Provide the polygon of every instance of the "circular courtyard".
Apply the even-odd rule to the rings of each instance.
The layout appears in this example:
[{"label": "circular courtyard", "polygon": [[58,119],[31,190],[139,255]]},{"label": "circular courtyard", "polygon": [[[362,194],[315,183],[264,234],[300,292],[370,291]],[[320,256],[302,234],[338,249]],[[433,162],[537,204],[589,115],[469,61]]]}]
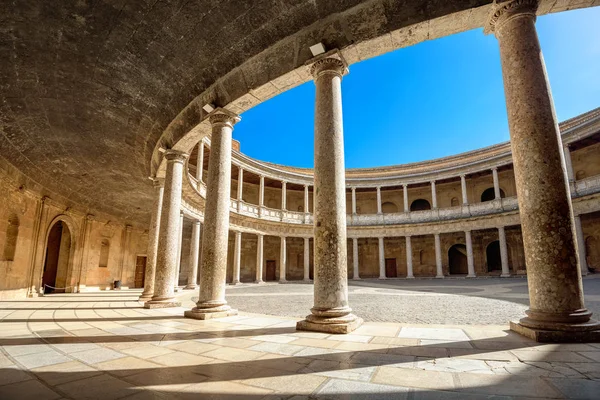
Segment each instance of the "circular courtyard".
[{"label": "circular courtyard", "polygon": [[[514,278],[508,279],[491,278],[487,279],[450,279],[384,280],[349,281],[349,302],[355,314],[370,322],[388,322],[418,324],[472,325],[506,324],[511,320],[517,320],[523,317],[528,305],[527,282],[525,278]],[[306,316],[313,305],[313,285],[304,283],[268,283],[260,285],[248,284],[227,287],[226,297],[229,304],[240,311],[290,317],[302,318]],[[600,315],[600,277],[590,276],[583,280],[587,306],[596,316]],[[189,301],[188,306],[197,299],[197,292],[193,291],[183,296],[182,300]]]}]

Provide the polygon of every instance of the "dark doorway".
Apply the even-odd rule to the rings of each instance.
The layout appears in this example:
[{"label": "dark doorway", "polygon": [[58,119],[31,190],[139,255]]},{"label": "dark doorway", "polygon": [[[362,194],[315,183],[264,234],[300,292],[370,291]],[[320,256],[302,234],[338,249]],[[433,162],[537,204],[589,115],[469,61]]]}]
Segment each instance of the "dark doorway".
[{"label": "dark doorway", "polygon": [[266,263],[266,281],[276,281],[276,261],[274,260],[267,260]]},{"label": "dark doorway", "polygon": [[62,221],[58,221],[52,227],[48,236],[42,280],[42,287],[45,294],[54,292],[63,293],[65,292],[67,280],[67,273],[70,260],[71,240],[71,236],[68,227]]},{"label": "dark doorway", "polygon": [[466,246],[462,244],[455,244],[448,250],[449,272],[451,274],[468,274],[468,266]]},{"label": "dark doorway", "polygon": [[500,250],[499,241],[493,241],[487,246],[486,251],[486,260],[487,264],[488,272],[497,271],[502,271]]},{"label": "dark doorway", "polygon": [[[495,200],[495,192],[493,187],[487,189],[482,193],[481,198],[481,202],[483,202]],[[505,194],[503,190],[501,188],[500,191],[500,196],[501,198],[505,198]]]},{"label": "dark doorway", "polygon": [[147,258],[146,256],[137,256],[136,261],[135,282],[134,281],[135,288],[143,288],[144,286],[145,273]]},{"label": "dark doorway", "polygon": [[410,210],[411,211],[431,210],[431,206],[429,202],[430,201],[428,201],[424,199],[417,199],[411,203]]},{"label": "dark doorway", "polygon": [[397,276],[397,270],[396,259],[394,258],[386,258],[385,261],[385,269],[386,277],[389,278],[396,278]]}]

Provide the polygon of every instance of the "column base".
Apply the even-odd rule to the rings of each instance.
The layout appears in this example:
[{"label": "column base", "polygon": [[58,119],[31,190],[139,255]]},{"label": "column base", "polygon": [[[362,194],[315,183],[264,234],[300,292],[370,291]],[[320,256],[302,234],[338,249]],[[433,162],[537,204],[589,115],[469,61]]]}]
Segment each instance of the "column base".
[{"label": "column base", "polygon": [[182,291],[183,290],[179,287],[174,287],[174,292],[177,293]]},{"label": "column base", "polygon": [[362,278],[358,277],[353,277],[352,280],[362,280]]},{"label": "column base", "polygon": [[[297,322],[296,327],[297,330],[319,332],[335,334],[347,334],[355,330],[362,325],[363,321],[362,318],[357,317],[352,314],[350,314],[345,318],[350,317],[347,322],[331,323],[323,322],[319,323],[317,318],[311,315],[307,317],[307,319]],[[314,319],[314,321],[309,321],[308,318]]]},{"label": "column base", "polygon": [[238,314],[238,310],[232,309],[231,308],[223,310],[215,311],[210,311],[210,309],[202,309],[196,307],[190,310],[184,312],[184,317],[202,320],[214,319],[218,318],[222,318],[230,316],[234,316]]},{"label": "column base", "polygon": [[571,342],[587,343],[591,342],[600,343],[600,324],[596,321],[592,320],[586,323],[566,325],[562,328],[569,328],[562,330],[550,330],[531,328],[523,325],[519,322],[511,321],[510,326],[511,330],[521,335],[531,339],[537,342],[554,343],[567,343]]},{"label": "column base", "polygon": [[143,294],[142,292],[142,294],[138,299],[139,302],[146,302],[151,300],[153,296],[153,294]]},{"label": "column base", "polygon": [[303,282],[306,283],[310,283],[313,281],[310,279],[303,279]]},{"label": "column base", "polygon": [[476,275],[472,274],[474,275],[467,275],[466,278],[476,278]]},{"label": "column base", "polygon": [[414,279],[416,278],[412,275],[410,276],[406,276],[406,279]]},{"label": "column base", "polygon": [[185,290],[194,290],[198,289],[199,286],[196,284],[190,284],[192,285],[187,285],[182,289]]},{"label": "column base", "polygon": [[144,305],[144,308],[148,309],[167,308],[179,307],[181,306],[181,302],[180,302],[175,299],[169,299],[165,300],[151,300],[147,301]]},{"label": "column base", "polygon": [[385,280],[388,278],[384,276],[383,277],[381,276],[377,279],[381,280]]},{"label": "column base", "polygon": [[436,275],[436,277],[434,278],[439,279],[444,279],[444,276],[442,275]]},{"label": "column base", "polygon": [[510,274],[501,274],[500,277],[503,278],[507,278],[511,276]]},{"label": "column base", "polygon": [[281,285],[281,283],[285,283],[289,282],[285,279],[281,279],[278,281]]},{"label": "column base", "polygon": [[253,283],[258,284],[265,284],[265,281],[261,280],[260,281],[256,281]]},{"label": "column base", "polygon": [[235,286],[237,285],[239,285],[242,283],[239,281],[234,281],[229,284]]}]

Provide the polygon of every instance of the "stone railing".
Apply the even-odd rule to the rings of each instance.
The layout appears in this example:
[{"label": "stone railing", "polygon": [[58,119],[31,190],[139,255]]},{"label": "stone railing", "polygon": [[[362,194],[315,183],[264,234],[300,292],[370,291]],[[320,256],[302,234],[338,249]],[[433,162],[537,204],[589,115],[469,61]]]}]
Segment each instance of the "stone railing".
[{"label": "stone railing", "polygon": [[572,197],[579,197],[600,192],[600,175],[594,176],[582,179],[575,182],[571,186],[571,191]]}]

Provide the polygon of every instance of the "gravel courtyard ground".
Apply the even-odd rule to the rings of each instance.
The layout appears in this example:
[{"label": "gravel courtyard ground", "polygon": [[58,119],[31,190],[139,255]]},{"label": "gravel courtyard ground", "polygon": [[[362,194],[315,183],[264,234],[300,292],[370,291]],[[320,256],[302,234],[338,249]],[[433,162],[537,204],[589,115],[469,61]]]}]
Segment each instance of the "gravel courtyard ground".
[{"label": "gravel courtyard ground", "polygon": [[[521,318],[528,306],[527,282],[525,278],[489,278],[487,279],[446,279],[388,280],[384,281],[374,280],[350,281],[349,294],[349,302],[355,313],[366,321],[435,324],[456,324],[460,325],[505,324],[509,321]],[[227,287],[227,300],[231,306],[241,311],[262,313],[271,315],[302,318],[307,315],[313,304],[313,285],[300,283],[268,283],[263,285],[245,284]],[[587,308],[594,312],[596,318],[600,317],[600,276],[595,275],[584,278],[584,288]],[[191,300],[198,295],[193,293],[186,297]]]}]

